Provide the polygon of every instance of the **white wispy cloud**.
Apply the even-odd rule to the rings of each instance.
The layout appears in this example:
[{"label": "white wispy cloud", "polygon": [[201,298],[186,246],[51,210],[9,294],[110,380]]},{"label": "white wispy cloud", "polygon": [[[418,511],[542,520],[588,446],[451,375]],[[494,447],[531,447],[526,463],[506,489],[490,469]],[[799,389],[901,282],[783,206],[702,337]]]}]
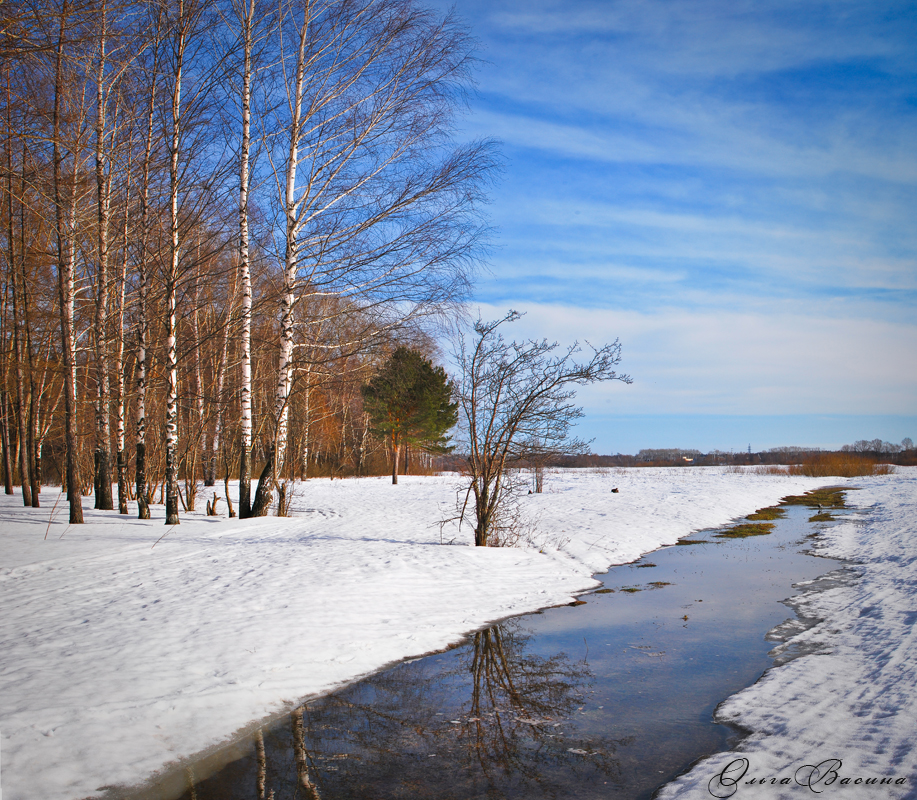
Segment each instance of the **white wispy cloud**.
[{"label": "white wispy cloud", "polygon": [[600,345],[619,338],[624,348],[621,370],[634,376],[634,384],[624,389],[618,383],[592,387],[579,392],[579,400],[589,411],[627,413],[789,414],[794,413],[854,414],[912,414],[917,393],[917,323],[870,320],[840,316],[812,304],[790,303],[768,310],[738,307],[714,314],[670,306],[643,313],[543,304],[509,303],[505,306],[476,305],[471,310],[486,319],[498,318],[512,305],[527,315],[504,330],[507,338],[544,338],[566,344],[574,340]]},{"label": "white wispy cloud", "polygon": [[[917,14],[912,4],[848,2],[814,3],[729,3],[719,0],[685,3],[639,0],[623,2],[580,2],[492,3],[479,11],[493,64],[483,75],[481,87],[488,101],[475,121],[508,142],[573,157],[617,161],[717,165],[769,174],[825,176],[842,170],[893,182],[913,182],[917,176],[913,108],[905,114],[917,63],[912,39],[917,33]],[[878,93],[857,87],[856,69],[867,67],[902,79],[884,81]],[[840,69],[853,70],[826,76],[792,75],[793,71]],[[903,106],[888,109],[889,99]]]},{"label": "white wispy cloud", "polygon": [[[706,214],[624,207],[581,201],[564,201],[540,198],[516,204],[507,220],[551,231],[551,251],[568,259],[540,257],[536,271],[574,274],[583,280],[603,274],[599,263],[608,263],[608,274],[622,274],[627,259],[631,259],[629,278],[643,282],[660,280],[668,282],[689,276],[688,266],[692,261],[740,266],[749,273],[744,279],[820,284],[830,275],[829,290],[862,288],[912,292],[917,290],[917,271],[912,258],[885,251],[875,240],[879,234],[858,228],[846,229],[837,223],[830,232],[804,220],[761,220],[753,217],[718,213]],[[499,261],[510,269],[521,251],[527,257],[525,235],[509,235]],[[645,266],[647,259],[671,259],[667,268]],[[584,230],[608,234],[584,237]]]},{"label": "white wispy cloud", "polygon": [[537,149],[560,157],[618,163],[697,165],[777,176],[824,178],[840,172],[908,186],[917,180],[917,156],[912,145],[913,123],[903,130],[892,130],[876,122],[875,131],[862,131],[855,137],[843,120],[836,120],[817,132],[801,133],[799,127],[785,123],[776,130],[767,120],[771,109],[764,106],[742,108],[716,101],[668,103],[660,112],[658,99],[644,103],[640,118],[623,129],[615,120],[581,122],[544,119],[543,105],[551,105],[542,97],[537,107],[524,114],[480,109],[466,129],[472,134],[493,136],[514,147]]}]

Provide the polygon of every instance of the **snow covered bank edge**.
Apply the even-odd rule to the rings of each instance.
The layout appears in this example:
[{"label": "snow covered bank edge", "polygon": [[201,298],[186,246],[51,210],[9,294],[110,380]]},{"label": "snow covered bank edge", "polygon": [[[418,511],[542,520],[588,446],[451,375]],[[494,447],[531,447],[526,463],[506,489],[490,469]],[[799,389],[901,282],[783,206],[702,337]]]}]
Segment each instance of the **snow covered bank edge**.
[{"label": "snow covered bank edge", "polygon": [[900,469],[896,475],[852,480],[861,490],[848,492],[848,504],[864,513],[827,527],[815,548],[820,554],[852,561],[859,580],[803,596],[797,604],[799,613],[822,621],[789,640],[788,644],[818,652],[769,670],[756,684],[726,700],[718,709],[717,718],[752,732],[734,750],[704,760],[658,793],[660,800],[719,797],[763,797],[775,800],[812,796],[910,798],[917,795],[917,509],[917,469]]}]

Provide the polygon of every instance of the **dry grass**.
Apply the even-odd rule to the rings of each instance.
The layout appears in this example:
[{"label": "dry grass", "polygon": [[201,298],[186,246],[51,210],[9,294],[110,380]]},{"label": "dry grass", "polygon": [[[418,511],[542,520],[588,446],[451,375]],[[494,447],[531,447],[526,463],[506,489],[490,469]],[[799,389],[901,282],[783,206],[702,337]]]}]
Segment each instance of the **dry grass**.
[{"label": "dry grass", "polygon": [[773,476],[784,476],[789,474],[790,467],[772,465],[768,465],[763,467],[758,468],[758,474]]},{"label": "dry grass", "polygon": [[731,465],[725,469],[725,474],[750,475],[756,475],[785,476],[789,474],[790,468],[786,466],[766,465],[755,465],[751,466]]},{"label": "dry grass", "polygon": [[758,509],[755,513],[747,515],[747,519],[751,521],[765,521],[772,520],[784,517],[786,513],[784,509],[777,507],[768,507],[766,508]]},{"label": "dry grass", "polygon": [[893,465],[878,463],[872,459],[853,454],[841,453],[823,453],[807,458],[801,464],[790,466],[789,471],[790,475],[814,477],[853,477],[894,474],[895,470]]},{"label": "dry grass", "polygon": [[788,466],[768,465],[746,466],[733,465],[726,468],[726,474],[781,476],[836,477],[854,477],[895,474],[896,466],[885,463],[879,463],[874,459],[860,454],[844,453],[821,453],[805,458],[802,463]]}]

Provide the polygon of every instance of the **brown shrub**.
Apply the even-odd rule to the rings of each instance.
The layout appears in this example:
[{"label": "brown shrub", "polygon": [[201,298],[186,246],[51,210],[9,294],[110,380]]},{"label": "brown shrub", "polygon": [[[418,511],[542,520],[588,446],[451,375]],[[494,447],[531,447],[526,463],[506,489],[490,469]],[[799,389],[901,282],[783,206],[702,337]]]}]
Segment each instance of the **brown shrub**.
[{"label": "brown shrub", "polygon": [[789,474],[813,477],[852,477],[894,474],[895,468],[891,465],[878,463],[873,459],[856,454],[840,453],[821,453],[806,458],[801,464],[793,465],[789,468]]}]

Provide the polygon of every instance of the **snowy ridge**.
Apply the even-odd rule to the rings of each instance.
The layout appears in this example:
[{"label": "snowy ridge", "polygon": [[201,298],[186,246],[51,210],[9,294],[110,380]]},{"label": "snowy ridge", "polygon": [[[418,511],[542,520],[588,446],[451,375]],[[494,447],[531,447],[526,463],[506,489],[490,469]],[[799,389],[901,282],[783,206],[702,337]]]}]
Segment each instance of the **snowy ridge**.
[{"label": "snowy ridge", "polygon": [[[752,731],[733,753],[721,753],[701,762],[658,795],[661,800],[712,797],[708,782],[732,762],[736,770],[719,796],[783,798],[807,797],[817,790],[822,796],[901,798],[917,797],[917,535],[917,470],[910,468],[888,477],[860,478],[850,482],[863,489],[847,493],[848,504],[869,513],[826,529],[817,551],[825,555],[855,561],[859,580],[821,592],[802,595],[798,602],[800,613],[823,621],[792,638],[790,642],[822,651],[769,670],[756,684],[728,699],[718,710],[718,718]],[[797,770],[806,765],[820,765],[825,779],[812,789],[797,782]],[[741,777],[737,758],[748,759],[747,771]],[[825,763],[836,758],[841,765]]]},{"label": "snowy ridge", "polygon": [[[189,514],[165,536],[161,506],[149,522],[86,508],[86,526],[68,528],[63,502],[52,512],[57,489],[45,489],[42,509],[24,509],[18,496],[0,498],[0,774],[6,800],[92,798],[109,787],[136,785],[173,763],[225,741],[234,732],[401,659],[443,648],[491,621],[561,603],[596,584],[591,575],[703,528],[716,527],[790,494],[825,484],[825,480],[736,474],[717,469],[682,468],[550,473],[545,494],[523,497],[527,513],[539,522],[532,547],[508,549],[441,546],[440,520],[455,512],[456,477],[407,478],[397,487],[382,479],[312,480],[298,487],[293,518],[243,521]],[[872,482],[853,501],[879,505],[868,524],[883,518],[886,495],[892,503],[889,520],[908,502],[912,511],[898,532],[902,548],[913,525],[914,472]],[[840,553],[864,558],[860,529],[850,524],[833,532]],[[862,708],[875,699],[875,713],[886,707],[882,686],[858,684]],[[446,526],[443,541],[469,545],[471,533]],[[876,716],[875,724],[899,735],[911,724]],[[907,693],[907,660],[898,670],[901,680],[886,691]],[[885,606],[884,614],[863,620],[872,625],[891,623],[894,613]],[[785,712],[818,726],[803,707]],[[726,711],[744,719],[744,699]],[[913,630],[898,613],[898,636]],[[830,592],[813,602],[847,602]],[[755,690],[780,688],[772,677]],[[810,659],[801,659],[783,669],[795,670]],[[786,723],[766,719],[772,730]]]}]

